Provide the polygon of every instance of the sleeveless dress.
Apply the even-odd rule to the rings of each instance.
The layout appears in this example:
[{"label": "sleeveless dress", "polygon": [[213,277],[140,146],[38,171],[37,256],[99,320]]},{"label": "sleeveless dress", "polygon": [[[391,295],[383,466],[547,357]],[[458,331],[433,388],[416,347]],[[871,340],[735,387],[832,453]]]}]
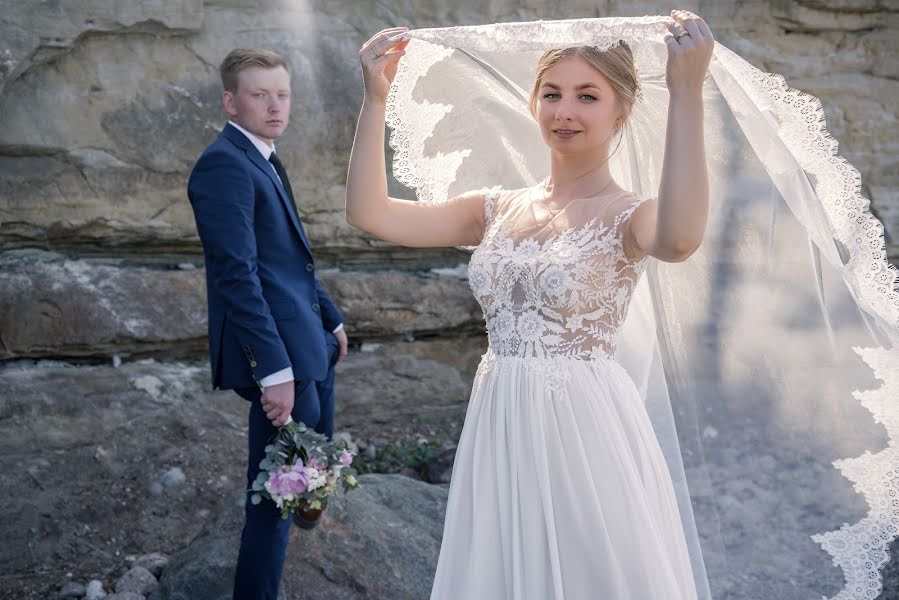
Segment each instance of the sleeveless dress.
[{"label": "sleeveless dress", "polygon": [[531,190],[485,192],[486,233],[469,260],[469,281],[486,319],[490,347],[479,363],[453,468],[440,555],[431,600],[694,600],[697,595],[670,474],[638,390],[622,366],[615,361],[616,335],[647,259],[631,260],[624,253],[622,227],[643,200],[628,192],[574,201],[556,212]]}]

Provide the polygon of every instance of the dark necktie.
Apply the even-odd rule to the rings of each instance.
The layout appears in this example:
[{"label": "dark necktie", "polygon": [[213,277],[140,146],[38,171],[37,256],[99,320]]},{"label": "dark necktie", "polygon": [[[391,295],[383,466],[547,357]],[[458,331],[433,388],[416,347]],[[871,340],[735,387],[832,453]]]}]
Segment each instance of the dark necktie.
[{"label": "dark necktie", "polygon": [[296,213],[296,206],[289,179],[285,170],[283,164],[277,156],[275,152],[272,152],[269,158],[269,162],[273,165],[279,178]]}]

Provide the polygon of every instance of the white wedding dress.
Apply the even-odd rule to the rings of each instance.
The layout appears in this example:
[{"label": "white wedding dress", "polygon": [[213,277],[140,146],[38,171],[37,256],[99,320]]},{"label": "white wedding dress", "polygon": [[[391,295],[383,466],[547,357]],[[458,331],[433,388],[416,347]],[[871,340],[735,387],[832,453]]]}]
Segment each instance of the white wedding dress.
[{"label": "white wedding dress", "polygon": [[[883,595],[884,574],[899,528],[899,274],[887,261],[882,224],[871,214],[859,172],[839,154],[819,100],[774,74],[761,72],[718,41],[703,89],[705,143],[709,178],[709,218],[701,248],[682,264],[625,260],[617,236],[635,196],[576,203],[555,214],[537,194],[503,193],[488,202],[489,228],[470,265],[471,284],[486,313],[491,345],[476,380],[457,458],[433,597],[465,599],[693,598],[683,535],[699,600],[792,599],[875,600]],[[551,173],[549,153],[528,104],[539,58],[546,49],[586,45],[606,49],[625,41],[634,53],[642,93],[608,163],[616,181],[642,198],[661,188],[669,101],[666,78],[668,16],[650,16],[495,24],[413,30],[387,100],[394,177],[422,203],[439,203],[490,183],[511,190],[530,187]]]},{"label": "white wedding dress", "polygon": [[628,192],[574,201],[558,211],[548,206],[538,188],[485,193],[486,232],[469,263],[469,283],[484,312],[489,334],[489,348],[478,368],[454,465],[441,550],[431,600],[694,600],[697,595],[671,477],[639,392],[625,370],[615,360],[616,336],[647,258],[632,260],[624,253],[622,228],[641,201]]}]

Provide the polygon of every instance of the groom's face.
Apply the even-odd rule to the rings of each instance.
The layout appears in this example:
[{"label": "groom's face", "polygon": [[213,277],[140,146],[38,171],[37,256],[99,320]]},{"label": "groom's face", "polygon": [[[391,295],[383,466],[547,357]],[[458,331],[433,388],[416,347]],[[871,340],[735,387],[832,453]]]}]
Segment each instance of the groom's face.
[{"label": "groom's face", "polygon": [[282,135],[288,124],[290,108],[290,78],[288,72],[281,66],[274,68],[261,68],[255,67],[244,69],[238,73],[236,92],[225,91],[223,98],[224,105],[232,120],[248,131],[270,144]]}]

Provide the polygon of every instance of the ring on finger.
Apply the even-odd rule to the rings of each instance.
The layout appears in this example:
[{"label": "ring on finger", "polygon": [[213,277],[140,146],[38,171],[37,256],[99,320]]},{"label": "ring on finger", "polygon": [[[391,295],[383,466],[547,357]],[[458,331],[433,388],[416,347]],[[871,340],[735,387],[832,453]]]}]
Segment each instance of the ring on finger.
[{"label": "ring on finger", "polygon": [[373,47],[369,49],[370,54],[371,53],[373,61],[374,60],[379,59],[381,55],[378,54]]},{"label": "ring on finger", "polygon": [[689,32],[685,30],[681,30],[675,34],[675,39],[679,41],[681,38],[690,36]]}]

